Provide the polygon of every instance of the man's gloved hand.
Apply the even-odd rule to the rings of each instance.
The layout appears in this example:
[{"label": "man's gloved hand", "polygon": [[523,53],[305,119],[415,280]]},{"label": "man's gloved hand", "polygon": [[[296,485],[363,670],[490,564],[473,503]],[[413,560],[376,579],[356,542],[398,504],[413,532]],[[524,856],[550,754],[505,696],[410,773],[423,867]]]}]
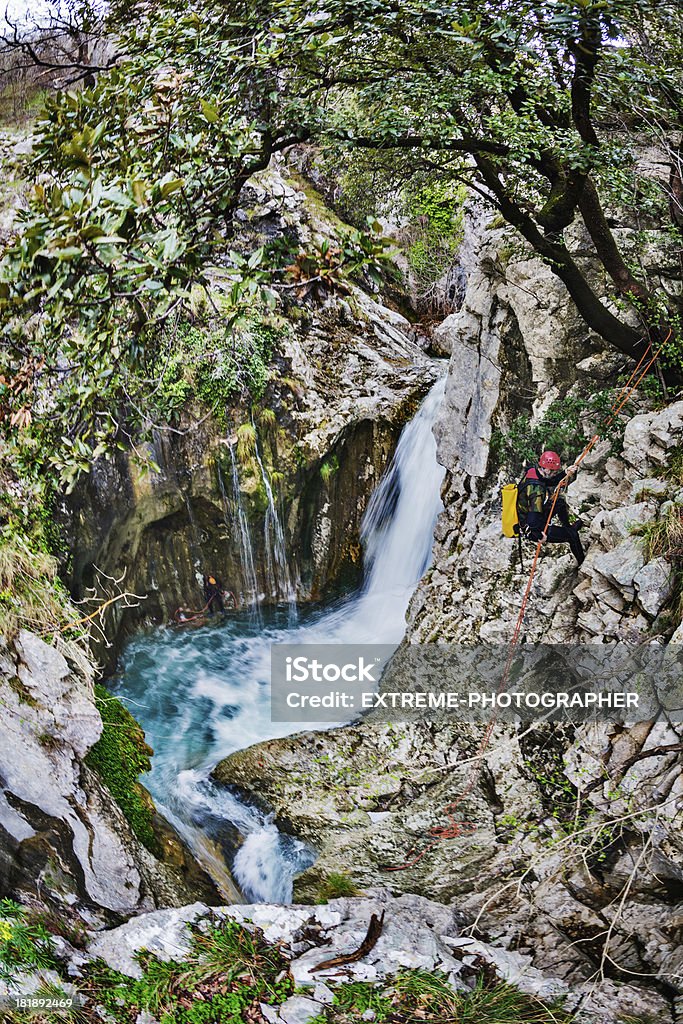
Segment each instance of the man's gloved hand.
[{"label": "man's gloved hand", "polygon": [[578,466],[572,463],[565,471],[565,476],[570,478],[574,476],[578,470]]}]

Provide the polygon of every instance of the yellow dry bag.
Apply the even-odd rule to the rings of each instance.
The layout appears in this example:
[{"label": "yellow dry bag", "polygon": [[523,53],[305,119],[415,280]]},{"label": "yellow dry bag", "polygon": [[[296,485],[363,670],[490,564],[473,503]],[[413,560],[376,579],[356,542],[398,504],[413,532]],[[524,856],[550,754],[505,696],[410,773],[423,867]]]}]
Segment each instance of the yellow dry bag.
[{"label": "yellow dry bag", "polygon": [[518,484],[508,484],[502,487],[502,530],[504,535],[511,538],[519,535],[519,522],[517,508]]}]

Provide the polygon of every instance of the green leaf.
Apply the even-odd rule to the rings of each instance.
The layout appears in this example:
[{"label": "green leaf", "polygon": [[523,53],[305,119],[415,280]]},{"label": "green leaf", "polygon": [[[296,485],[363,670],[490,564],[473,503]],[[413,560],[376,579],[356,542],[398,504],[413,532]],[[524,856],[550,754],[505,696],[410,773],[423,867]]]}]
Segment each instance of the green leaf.
[{"label": "green leaf", "polygon": [[219,113],[215,106],[203,99],[200,99],[200,105],[204,116],[209,123],[215,123],[219,118]]}]

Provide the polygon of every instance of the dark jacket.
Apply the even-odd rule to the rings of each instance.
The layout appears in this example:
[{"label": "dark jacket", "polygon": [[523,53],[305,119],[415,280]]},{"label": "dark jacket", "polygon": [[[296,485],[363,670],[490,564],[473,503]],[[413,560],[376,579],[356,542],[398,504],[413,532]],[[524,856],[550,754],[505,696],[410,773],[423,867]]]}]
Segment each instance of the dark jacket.
[{"label": "dark jacket", "polygon": [[526,527],[532,530],[543,530],[547,518],[548,510],[546,506],[559,482],[563,479],[564,475],[562,470],[548,478],[543,478],[538,472],[537,467],[533,466],[528,468],[518,488],[518,499],[517,508],[519,521],[522,528]]},{"label": "dark jacket", "polygon": [[207,602],[216,597],[222,597],[223,586],[222,582],[219,578],[214,576],[215,581],[214,585],[210,583],[208,577],[204,577],[204,597]]}]

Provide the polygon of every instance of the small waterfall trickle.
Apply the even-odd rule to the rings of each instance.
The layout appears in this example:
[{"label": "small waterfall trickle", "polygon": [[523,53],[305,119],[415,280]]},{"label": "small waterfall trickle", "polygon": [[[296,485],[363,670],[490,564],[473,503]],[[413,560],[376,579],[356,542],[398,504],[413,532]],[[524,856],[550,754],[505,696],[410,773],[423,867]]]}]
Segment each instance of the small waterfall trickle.
[{"label": "small waterfall trickle", "polygon": [[248,519],[242,498],[238,467],[233,444],[227,445],[231,462],[231,478],[234,506],[234,514],[231,525],[227,518],[227,511],[229,506],[221,469],[218,465],[218,476],[226,514],[226,522],[236,530],[239,540],[239,555],[244,591],[242,604],[249,608],[250,613],[260,624],[261,618],[259,603],[259,593],[255,567],[252,542]]},{"label": "small waterfall trickle", "polygon": [[267,581],[271,595],[275,598],[284,597],[288,605],[290,622],[294,623],[297,617],[296,590],[292,582],[288,561],[284,533],[277,509],[271,484],[259,451],[258,442],[254,446],[255,456],[261,475],[267,500],[267,505],[264,523]]},{"label": "small waterfall trickle", "polygon": [[202,538],[201,534],[188,492],[182,491],[187,510],[188,520],[190,527],[190,553],[197,583],[201,582],[203,573],[202,564]]}]

